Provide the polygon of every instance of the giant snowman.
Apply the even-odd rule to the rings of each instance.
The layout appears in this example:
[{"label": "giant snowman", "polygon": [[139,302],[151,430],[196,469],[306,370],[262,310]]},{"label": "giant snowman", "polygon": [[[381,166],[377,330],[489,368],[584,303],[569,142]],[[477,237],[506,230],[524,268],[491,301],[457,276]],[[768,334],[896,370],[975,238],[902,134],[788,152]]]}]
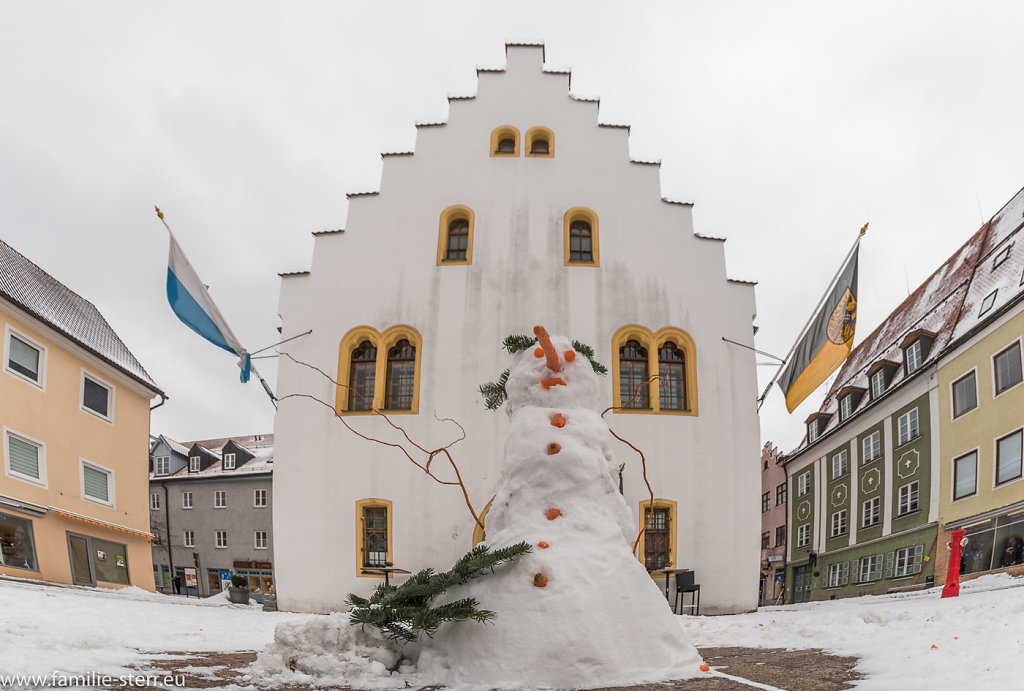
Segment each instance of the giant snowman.
[{"label": "giant snowman", "polygon": [[694,647],[685,639],[661,592],[631,551],[636,532],[629,510],[616,485],[610,431],[597,412],[599,390],[597,378],[587,358],[576,354],[568,338],[550,336],[537,326],[538,348],[518,352],[506,385],[510,430],[497,491],[487,518],[487,544],[496,549],[526,540],[534,551],[488,575],[446,592],[444,601],[475,597],[481,608],[497,612],[497,620],[484,626],[467,623],[443,627],[421,656],[419,668],[445,667],[448,684],[514,688],[580,688],[690,677],[697,674],[701,660]]}]

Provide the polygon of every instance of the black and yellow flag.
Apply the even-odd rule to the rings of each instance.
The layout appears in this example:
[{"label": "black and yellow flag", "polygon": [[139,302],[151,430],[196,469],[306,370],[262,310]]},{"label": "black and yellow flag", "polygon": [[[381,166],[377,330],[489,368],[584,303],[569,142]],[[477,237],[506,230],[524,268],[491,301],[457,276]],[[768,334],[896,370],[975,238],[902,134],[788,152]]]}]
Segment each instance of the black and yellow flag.
[{"label": "black and yellow flag", "polygon": [[840,366],[852,350],[856,322],[859,239],[822,305],[793,351],[777,382],[785,394],[787,408],[790,413]]}]

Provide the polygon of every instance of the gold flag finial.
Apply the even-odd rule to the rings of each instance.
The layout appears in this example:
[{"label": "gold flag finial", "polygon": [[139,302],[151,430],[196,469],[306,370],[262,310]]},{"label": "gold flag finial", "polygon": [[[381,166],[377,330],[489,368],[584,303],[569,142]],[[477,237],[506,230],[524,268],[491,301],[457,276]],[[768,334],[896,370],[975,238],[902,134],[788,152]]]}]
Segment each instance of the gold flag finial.
[{"label": "gold flag finial", "polygon": [[[164,218],[164,213],[160,210],[158,206],[154,206],[156,213],[161,220],[165,219]],[[863,231],[862,229],[862,233],[863,235]]]},{"label": "gold flag finial", "polygon": [[862,227],[860,230],[860,236],[864,236],[866,234],[869,224],[867,221]]}]

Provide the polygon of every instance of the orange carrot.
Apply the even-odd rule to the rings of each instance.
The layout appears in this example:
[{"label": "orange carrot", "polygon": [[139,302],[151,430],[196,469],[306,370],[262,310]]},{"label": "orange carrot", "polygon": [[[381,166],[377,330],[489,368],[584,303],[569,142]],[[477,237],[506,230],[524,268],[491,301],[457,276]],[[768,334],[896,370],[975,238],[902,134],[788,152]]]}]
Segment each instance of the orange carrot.
[{"label": "orange carrot", "polygon": [[546,516],[548,520],[554,520],[562,515],[561,511],[557,508],[553,508],[548,510]]},{"label": "orange carrot", "polygon": [[553,386],[565,386],[566,382],[560,377],[555,378],[541,379],[541,386],[546,390],[550,389]]},{"label": "orange carrot", "polygon": [[542,588],[546,586],[548,582],[548,578],[542,573],[536,573],[533,580],[533,585]]},{"label": "orange carrot", "polygon": [[570,350],[565,352],[563,356],[566,362],[571,362],[575,360],[576,355],[575,351]]},{"label": "orange carrot", "polygon": [[534,354],[536,358],[540,358],[545,356],[543,348],[539,347],[535,349]]},{"label": "orange carrot", "polygon": [[566,423],[566,419],[562,413],[556,413],[551,419],[551,425],[560,428],[564,427]]},{"label": "orange carrot", "polygon": [[542,549],[546,549],[550,546],[548,542],[545,541],[541,541],[537,543],[537,546]]},{"label": "orange carrot", "polygon": [[553,372],[558,372],[562,368],[557,355],[548,333],[543,326],[538,325],[534,327],[534,333],[538,339],[538,343],[545,353],[547,366]]},{"label": "orange carrot", "polygon": [[559,453],[561,449],[560,444],[552,442],[548,444],[546,450],[548,455],[553,455]]}]

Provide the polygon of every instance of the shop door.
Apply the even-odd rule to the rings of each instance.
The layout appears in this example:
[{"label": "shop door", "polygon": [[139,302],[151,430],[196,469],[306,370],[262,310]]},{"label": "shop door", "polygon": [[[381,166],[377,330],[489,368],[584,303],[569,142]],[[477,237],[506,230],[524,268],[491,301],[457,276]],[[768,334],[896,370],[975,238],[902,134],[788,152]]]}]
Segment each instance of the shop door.
[{"label": "shop door", "polygon": [[95,586],[95,581],[88,549],[88,540],[84,537],[68,534],[69,553],[72,575],[72,582],[77,585],[84,585]]},{"label": "shop door", "polygon": [[809,601],[811,588],[811,578],[812,580],[811,567],[808,565],[794,568],[793,604],[800,603]]}]

